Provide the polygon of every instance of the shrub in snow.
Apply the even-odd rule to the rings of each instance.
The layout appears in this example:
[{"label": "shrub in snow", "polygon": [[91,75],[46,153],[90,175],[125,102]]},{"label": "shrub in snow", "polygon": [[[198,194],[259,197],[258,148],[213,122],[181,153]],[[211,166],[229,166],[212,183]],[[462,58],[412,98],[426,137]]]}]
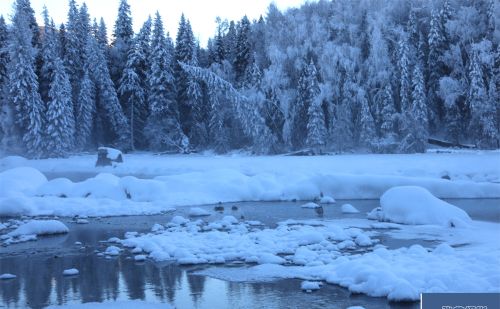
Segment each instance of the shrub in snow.
[{"label": "shrub in snow", "polygon": [[59,221],[55,220],[31,220],[26,223],[22,224],[17,228],[13,231],[7,234],[8,236],[12,237],[16,237],[24,235],[45,235],[66,233],[69,232],[68,227],[63,223]]},{"label": "shrub in snow", "polygon": [[415,186],[402,186],[400,187],[394,187],[385,192],[380,199],[381,209],[375,209],[369,214],[369,218],[375,218],[382,221],[388,221],[406,224],[433,224],[453,227],[466,225],[472,221],[467,213],[461,209],[437,198],[424,188]]},{"label": "shrub in snow", "polygon": [[118,163],[122,163],[123,161],[123,155],[121,151],[120,150],[108,147],[99,147],[98,150],[98,157],[95,166],[110,166],[114,162]]},{"label": "shrub in snow", "polygon": [[342,214],[343,213],[348,213],[350,214],[355,213],[359,213],[359,210],[358,210],[353,206],[350,204],[343,204],[341,207]]},{"label": "shrub in snow", "polygon": [[304,204],[300,207],[305,208],[309,208],[313,209],[314,208],[319,208],[323,206],[317,205],[319,204],[313,202],[309,202],[309,203]]},{"label": "shrub in snow", "polygon": [[77,275],[79,274],[79,270],[78,270],[74,268],[70,268],[72,269],[67,269],[63,271],[63,275],[68,276],[72,276]]}]

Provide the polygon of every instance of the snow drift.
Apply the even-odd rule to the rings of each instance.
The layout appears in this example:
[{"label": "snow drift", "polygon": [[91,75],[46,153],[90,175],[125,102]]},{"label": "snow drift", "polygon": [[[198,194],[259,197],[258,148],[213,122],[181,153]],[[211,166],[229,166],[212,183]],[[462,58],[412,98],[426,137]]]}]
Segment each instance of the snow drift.
[{"label": "snow drift", "polygon": [[381,208],[375,210],[370,213],[369,217],[384,221],[388,221],[406,224],[434,224],[446,226],[464,226],[471,222],[471,219],[467,213],[461,209],[437,198],[424,188],[413,186],[403,186],[392,188],[385,192],[380,199]]}]

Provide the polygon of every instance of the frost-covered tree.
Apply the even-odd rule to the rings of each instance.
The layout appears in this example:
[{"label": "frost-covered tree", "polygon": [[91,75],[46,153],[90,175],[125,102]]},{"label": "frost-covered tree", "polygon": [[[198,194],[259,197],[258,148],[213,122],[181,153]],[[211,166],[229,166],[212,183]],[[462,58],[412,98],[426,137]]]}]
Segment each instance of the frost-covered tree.
[{"label": "frost-covered tree", "polygon": [[399,90],[400,102],[400,109],[403,113],[408,110],[410,106],[410,90],[411,84],[410,73],[409,48],[407,39],[404,36],[399,42],[398,68],[400,76],[400,86]]},{"label": "frost-covered tree", "polygon": [[62,61],[59,57],[55,57],[53,64],[53,69],[48,96],[45,124],[46,124],[44,139],[44,144],[46,155],[50,157],[59,157],[67,155],[74,147],[75,121],[73,111],[73,106],[71,96],[71,86]]},{"label": "frost-covered tree", "polygon": [[102,112],[100,117],[106,119],[106,122],[102,122],[109,133],[104,136],[105,140],[98,142],[105,143],[111,143],[124,150],[130,149],[130,130],[129,125],[118,100],[117,94],[115,89],[107,66],[105,57],[102,51],[94,37],[88,35],[86,53],[88,71],[95,86],[96,90],[97,110]]},{"label": "frost-covered tree", "polygon": [[360,89],[357,94],[357,100],[361,106],[360,115],[360,134],[359,138],[361,146],[370,148],[376,137],[375,124],[366,96],[364,89]]},{"label": "frost-covered tree", "polygon": [[426,103],[424,79],[420,63],[417,63],[414,68],[412,79],[412,86],[411,105],[409,110],[404,113],[406,127],[404,131],[406,135],[400,145],[400,151],[405,152],[425,152],[428,136],[428,109]]},{"label": "frost-covered tree", "polygon": [[91,141],[91,135],[93,128],[94,116],[96,109],[95,103],[96,101],[96,95],[95,86],[89,75],[88,71],[85,70],[76,104],[77,107],[75,117],[75,144],[78,148],[80,150],[86,149],[89,145]]},{"label": "frost-covered tree", "polygon": [[327,133],[325,123],[325,119],[323,111],[320,100],[315,100],[310,103],[308,110],[307,136],[306,145],[311,148],[316,155],[322,153],[323,148],[326,143],[326,137]]},{"label": "frost-covered tree", "polygon": [[139,143],[139,146],[144,139],[144,127],[147,115],[145,96],[145,90],[141,82],[138,72],[140,69],[140,64],[144,57],[141,53],[142,51],[139,45],[134,44],[129,52],[127,63],[123,72],[118,91],[120,96],[121,101],[124,105],[124,110],[130,124],[131,134],[130,146],[133,151]]},{"label": "frost-covered tree", "polygon": [[182,131],[179,122],[179,116],[177,106],[175,99],[175,89],[172,65],[173,54],[167,38],[165,37],[162,19],[157,11],[154,23],[154,27],[152,35],[151,50],[151,67],[148,78],[149,82],[149,91],[148,100],[150,111],[145,131],[147,137],[151,148],[157,150],[171,150],[183,152],[188,150],[189,144],[189,140]]},{"label": "frost-covered tree", "polygon": [[12,27],[10,33],[10,38],[8,47],[10,59],[7,71],[8,73],[8,83],[9,111],[15,110],[15,118],[17,127],[10,130],[6,135],[9,141],[5,142],[13,150],[21,145],[30,157],[41,157],[43,148],[43,104],[38,89],[39,85],[37,76],[35,72],[35,58],[36,52],[32,45],[33,33],[29,21],[29,16],[25,11],[26,0],[18,0],[15,5],[15,11],[12,20]]},{"label": "frost-covered tree", "polygon": [[235,50],[234,68],[235,76],[237,83],[242,83],[247,69],[251,63],[251,57],[252,55],[250,39],[250,22],[246,16],[244,16],[238,25],[236,41]]},{"label": "frost-covered tree", "polygon": [[310,105],[317,100],[320,90],[317,77],[316,67],[312,60],[308,64],[304,65],[300,78],[298,82],[297,97],[295,104],[292,111],[293,125],[292,135],[294,139],[293,143],[296,148],[299,148],[305,145],[308,133],[307,126],[309,119],[308,113]]},{"label": "frost-covered tree", "polygon": [[124,68],[127,62],[127,56],[132,44],[133,35],[134,35],[132,24],[131,10],[130,6],[126,0],[120,0],[117,19],[114,26],[113,37],[114,38],[111,45],[110,56],[110,71],[113,82],[118,86]]},{"label": "frost-covered tree", "polygon": [[471,111],[471,119],[469,127],[472,132],[476,144],[479,146],[488,148],[497,146],[497,132],[495,123],[496,113],[496,108],[491,100],[489,100],[483,77],[483,72],[480,63],[479,57],[477,51],[472,55],[469,74],[470,86],[467,98],[467,102]]}]

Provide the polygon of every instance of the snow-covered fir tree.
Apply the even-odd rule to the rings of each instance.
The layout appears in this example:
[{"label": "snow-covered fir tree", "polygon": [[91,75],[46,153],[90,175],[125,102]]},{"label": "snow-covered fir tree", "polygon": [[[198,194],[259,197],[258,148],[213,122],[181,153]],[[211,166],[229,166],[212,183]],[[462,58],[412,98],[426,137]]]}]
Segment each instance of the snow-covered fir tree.
[{"label": "snow-covered fir tree", "polygon": [[235,74],[236,82],[241,84],[248,68],[251,63],[251,56],[252,56],[250,40],[250,22],[245,15],[241,20],[238,25],[236,41],[235,50],[234,68]]},{"label": "snow-covered fir tree", "polygon": [[94,120],[94,116],[96,109],[96,95],[95,86],[89,75],[88,70],[85,70],[76,104],[75,125],[75,144],[79,150],[87,149],[87,148],[91,142],[91,135],[93,128]]},{"label": "snow-covered fir tree", "polygon": [[145,131],[147,137],[151,148],[156,150],[187,151],[189,146],[189,140],[182,131],[179,121],[179,115],[177,105],[175,99],[175,89],[172,65],[173,54],[167,38],[165,37],[162,19],[157,11],[155,18],[151,44],[151,67],[148,78],[149,82],[149,91],[148,100],[150,111]]},{"label": "snow-covered fir tree", "polygon": [[74,149],[74,145],[75,123],[71,93],[71,86],[62,61],[57,55],[53,62],[53,68],[48,96],[45,120],[45,129],[43,142],[45,150],[45,154],[50,157],[58,157],[65,156]]},{"label": "snow-covered fir tree", "polygon": [[[118,87],[120,78],[121,78],[124,68],[127,62],[127,56],[132,45],[132,41],[134,33],[132,26],[131,8],[127,1],[128,0],[120,0],[117,19],[114,27],[113,36],[113,40],[111,44],[110,57],[110,71],[111,77],[115,85]],[[124,103],[125,102],[121,102],[123,107]]]},{"label": "snow-covered fir tree", "polygon": [[11,151],[19,150],[19,146],[23,147],[28,156],[36,158],[42,156],[43,144],[43,129],[44,113],[43,103],[38,91],[39,85],[37,76],[35,72],[35,58],[36,52],[32,44],[33,36],[33,32],[30,27],[29,16],[26,12],[26,0],[18,0],[15,5],[15,11],[12,20],[12,28],[10,32],[10,40],[8,48],[9,52],[10,60],[7,70],[8,74],[8,108],[11,112],[15,109],[15,122],[17,126],[4,134],[4,138],[10,139],[2,144],[7,144]]}]

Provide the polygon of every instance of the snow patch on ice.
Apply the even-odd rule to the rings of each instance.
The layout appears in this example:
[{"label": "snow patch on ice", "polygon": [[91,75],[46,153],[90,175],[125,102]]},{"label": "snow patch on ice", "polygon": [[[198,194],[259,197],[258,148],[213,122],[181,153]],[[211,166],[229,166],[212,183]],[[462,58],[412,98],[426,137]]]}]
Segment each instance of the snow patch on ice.
[{"label": "snow patch on ice", "polygon": [[207,210],[197,207],[191,207],[189,211],[189,216],[195,217],[198,216],[210,216],[210,212],[207,211]]},{"label": "snow patch on ice", "polygon": [[67,269],[63,271],[63,275],[68,276],[74,276],[79,274],[79,270],[75,268],[70,268],[72,269]]},{"label": "snow patch on ice", "polygon": [[343,204],[341,207],[341,209],[342,213],[351,214],[355,213],[359,213],[359,209],[358,211],[353,205],[349,204]]}]

